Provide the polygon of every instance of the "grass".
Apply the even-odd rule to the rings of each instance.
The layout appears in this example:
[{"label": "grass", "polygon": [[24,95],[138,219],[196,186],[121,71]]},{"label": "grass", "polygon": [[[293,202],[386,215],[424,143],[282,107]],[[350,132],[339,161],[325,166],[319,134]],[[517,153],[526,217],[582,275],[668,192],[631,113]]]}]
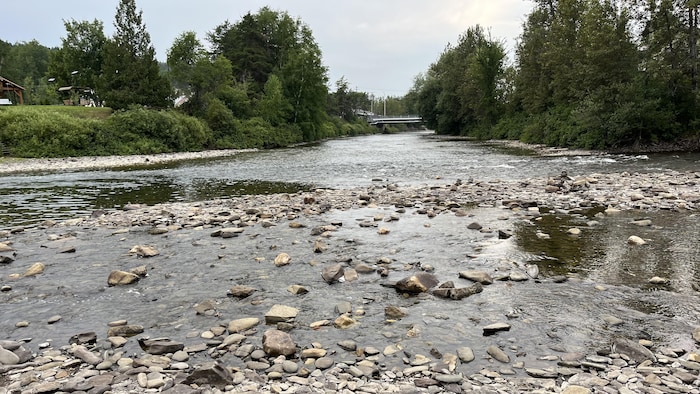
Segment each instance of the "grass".
[{"label": "grass", "polygon": [[106,120],[113,112],[111,108],[97,107],[70,106],[58,105],[48,105],[46,106],[21,106],[13,107],[17,110],[21,110],[23,108],[30,108],[34,110],[59,113],[78,118],[87,119]]}]

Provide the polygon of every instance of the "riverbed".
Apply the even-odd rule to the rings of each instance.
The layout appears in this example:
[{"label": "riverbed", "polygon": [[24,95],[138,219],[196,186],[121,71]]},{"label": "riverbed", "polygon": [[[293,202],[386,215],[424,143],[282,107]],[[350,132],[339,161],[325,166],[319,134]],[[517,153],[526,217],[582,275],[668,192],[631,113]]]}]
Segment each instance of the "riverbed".
[{"label": "riverbed", "polygon": [[[459,364],[457,372],[468,377],[486,369],[517,377],[527,376],[522,368],[550,368],[566,354],[595,354],[610,347],[616,338],[650,341],[654,350],[681,349],[688,354],[698,349],[691,335],[700,317],[697,294],[700,254],[694,245],[700,237],[700,176],[688,170],[693,156],[644,157],[598,155],[543,157],[515,155],[494,146],[428,139],[421,133],[398,136],[375,136],[335,141],[300,149],[258,152],[194,162],[183,162],[164,167],[72,172],[66,170],[7,176],[8,184],[47,198],[29,204],[31,212],[6,227],[0,240],[14,248],[13,262],[0,266],[3,286],[0,328],[6,339],[32,338],[27,345],[38,352],[40,345],[63,346],[73,334],[95,330],[104,339],[109,321],[122,320],[145,327],[145,336],[173,338],[191,347],[203,342],[202,334],[238,318],[263,317],[272,306],[282,304],[299,309],[291,332],[300,349],[316,343],[330,352],[338,363],[355,358],[336,344],[348,340],[383,351],[376,361],[386,371],[400,369],[419,354],[437,360],[466,346],[476,355],[476,360]],[[452,280],[458,288],[474,284],[459,274],[465,271],[483,271],[495,280],[480,292],[460,300],[439,298],[428,292],[410,296],[391,287],[395,282],[421,271],[435,276],[441,284]],[[130,286],[107,286],[107,277],[112,270],[130,270],[143,264],[149,275]],[[356,279],[329,284],[320,277],[324,268],[337,264],[360,273]],[[271,189],[252,193],[215,187],[238,182],[296,186],[281,192]],[[115,195],[131,190],[128,201],[115,199],[102,206],[93,197],[118,184]],[[83,202],[76,207],[49,198],[60,183],[68,195]],[[150,201],[140,192],[158,183],[172,182],[167,192]],[[219,359],[228,366],[244,369],[249,360],[227,352]],[[227,294],[235,284],[255,288],[253,295],[239,300]],[[355,324],[343,330],[332,323],[347,306]],[[135,245],[151,245],[160,253],[146,259],[130,252]],[[199,184],[215,183],[211,196],[179,191]],[[507,364],[494,361],[487,349],[495,344],[512,358]],[[494,323],[508,323],[509,330],[485,338],[484,327]],[[233,227],[242,231],[232,239],[213,236],[217,230]],[[407,316],[397,319],[386,317],[387,307],[403,308]],[[39,261],[45,268],[39,275],[22,276],[24,271]],[[264,327],[247,334],[251,343],[259,345]],[[273,263],[282,252],[291,256],[291,263],[280,267]],[[309,293],[294,296],[288,289],[292,285],[304,286]],[[206,362],[211,356],[193,353],[191,364]],[[132,340],[123,349],[137,355],[139,346]],[[197,314],[197,305],[211,304],[210,313]],[[328,146],[355,161],[332,157]],[[644,240],[646,245],[630,245],[631,235]],[[59,322],[46,323],[58,314]]]}]

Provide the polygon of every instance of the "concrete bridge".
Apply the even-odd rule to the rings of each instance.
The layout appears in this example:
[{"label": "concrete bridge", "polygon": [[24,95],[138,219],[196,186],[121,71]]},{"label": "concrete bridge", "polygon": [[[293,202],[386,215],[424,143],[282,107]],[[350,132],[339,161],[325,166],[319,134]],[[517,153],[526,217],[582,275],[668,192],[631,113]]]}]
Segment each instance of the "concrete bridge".
[{"label": "concrete bridge", "polygon": [[369,124],[372,125],[381,126],[389,124],[413,124],[422,123],[422,117],[415,115],[388,116],[387,116],[372,115],[366,118]]}]

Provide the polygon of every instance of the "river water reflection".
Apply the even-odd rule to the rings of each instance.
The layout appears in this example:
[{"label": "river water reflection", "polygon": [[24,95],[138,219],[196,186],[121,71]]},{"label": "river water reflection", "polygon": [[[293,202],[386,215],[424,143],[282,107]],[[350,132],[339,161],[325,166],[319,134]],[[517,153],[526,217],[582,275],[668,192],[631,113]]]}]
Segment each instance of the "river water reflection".
[{"label": "river water reflection", "polygon": [[48,168],[42,173],[0,175],[0,228],[32,224],[48,219],[61,219],[89,213],[96,209],[117,208],[129,203],[151,204],[172,201],[194,201],[245,194],[287,192],[315,187],[347,188],[367,186],[379,180],[408,185],[442,184],[456,180],[473,178],[478,180],[515,179],[558,175],[565,170],[571,175],[628,171],[642,172],[672,170],[684,171],[700,168],[700,154],[633,156],[625,155],[550,157],[517,155],[498,147],[470,142],[430,138],[428,131],[390,135],[376,135],[332,140],[312,145],[293,148],[243,153],[232,157],[178,162],[165,165],[131,168],[55,172]]},{"label": "river water reflection", "polygon": [[[391,229],[391,237],[377,236],[376,230],[359,227],[356,221],[394,213],[394,206],[330,212],[322,217],[307,218],[309,228],[333,221],[345,224],[327,240],[329,253],[311,254],[307,233],[281,225],[270,228],[255,226],[235,240],[213,239],[207,231],[183,230],[157,238],[138,228],[115,237],[110,229],[75,228],[65,237],[65,228],[48,229],[58,240],[48,242],[45,234],[34,228],[13,236],[20,258],[2,269],[3,280],[33,262],[47,261],[47,273],[13,282],[11,292],[3,293],[0,328],[10,339],[28,335],[13,325],[19,320],[30,321],[31,336],[60,341],[76,333],[104,328],[108,321],[122,318],[147,326],[150,335],[197,340],[196,333],[236,317],[262,316],[273,303],[292,304],[304,311],[293,334],[300,344],[321,341],[328,346],[349,336],[365,345],[401,344],[415,353],[454,352],[454,347],[468,344],[482,359],[488,344],[481,336],[480,326],[508,319],[513,331],[494,339],[501,347],[517,349],[519,359],[532,366],[543,362],[536,359],[553,351],[589,351],[616,336],[651,339],[663,345],[693,348],[690,332],[700,318],[698,295],[693,286],[700,283],[700,216],[692,213],[658,212],[624,212],[614,216],[601,216],[590,210],[577,213],[544,212],[539,220],[502,219],[503,208],[471,208],[469,218],[444,213],[431,219],[409,208],[397,222],[383,224]],[[48,218],[64,218],[89,214],[92,210],[118,208],[130,202],[151,204],[169,201],[192,201],[251,193],[293,192],[315,187],[350,188],[388,182],[404,185],[443,185],[462,178],[484,180],[555,176],[565,170],[571,175],[616,172],[686,171],[700,168],[698,155],[653,155],[641,157],[621,155],[546,158],[512,154],[489,145],[426,138],[426,132],[341,139],[299,148],[248,153],[216,160],[181,162],[165,166],[112,170],[20,174],[0,177],[0,229],[37,223]],[[404,298],[380,284],[386,280],[374,274],[364,276],[355,284],[326,285],[319,276],[320,266],[338,261],[374,265],[381,256],[392,260],[390,280],[398,280],[419,263],[432,265],[441,281],[454,280],[462,287],[467,283],[456,276],[459,271],[473,269],[500,272],[536,263],[542,277],[522,283],[497,282],[462,302],[426,297]],[[164,254],[147,262],[150,276],[128,289],[106,287],[106,275],[113,269],[129,269],[140,263],[125,254],[132,245],[153,242]],[[333,306],[345,300],[366,311],[357,330],[347,333],[327,326],[317,331],[307,329],[310,322],[334,317]],[[224,295],[232,284],[246,284],[260,289],[261,303],[232,300]],[[466,228],[472,220],[492,229],[509,228],[515,235],[507,240]],[[192,304],[214,298],[219,317],[194,316]],[[383,311],[388,304],[408,308],[409,317],[388,325]],[[296,258],[291,267],[276,268],[271,262],[281,250]],[[285,288],[293,282],[309,287],[309,296],[293,298]],[[626,238],[635,234],[650,241],[643,248],[628,247]],[[654,226],[638,227],[629,223],[643,216],[651,219]],[[665,285],[649,285],[648,278],[661,275],[671,281]],[[621,326],[606,325],[604,316],[614,316],[626,322]],[[44,322],[55,313],[63,317],[61,324],[49,326]],[[485,366],[481,359],[462,372],[475,372]],[[579,238],[567,234],[571,226],[583,229]],[[556,284],[551,277],[569,275],[570,281]],[[56,253],[72,245],[78,254]],[[536,234],[549,233],[549,240]]]}]

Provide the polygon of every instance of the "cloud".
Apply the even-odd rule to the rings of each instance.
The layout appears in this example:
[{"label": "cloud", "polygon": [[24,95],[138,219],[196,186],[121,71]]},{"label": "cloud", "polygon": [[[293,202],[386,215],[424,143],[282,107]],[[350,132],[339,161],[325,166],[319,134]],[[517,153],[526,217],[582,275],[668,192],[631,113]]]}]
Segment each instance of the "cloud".
[{"label": "cloud", "polygon": [[[522,21],[533,5],[525,0],[458,1],[454,0],[441,0],[430,2],[423,0],[360,0],[344,1],[302,0],[235,0],[136,0],[137,7],[143,10],[143,18],[157,52],[158,60],[164,60],[168,49],[178,35],[185,31],[194,31],[202,41],[207,33],[226,20],[236,23],[247,12],[256,12],[264,6],[288,12],[292,17],[298,17],[310,27],[323,53],[331,84],[344,75],[351,87],[381,95],[403,95],[411,86],[414,75],[425,71],[438,57],[449,42],[456,43],[460,34],[476,24],[489,28],[493,37],[503,39],[510,50],[521,30]],[[60,46],[60,37],[65,35],[62,19],[90,20],[98,19],[103,21],[108,35],[113,33],[113,22],[118,0],[89,2],[74,0],[51,1],[35,0],[24,0],[3,5],[4,20],[9,22],[0,24],[0,39],[11,42],[36,40],[47,46]]]}]

